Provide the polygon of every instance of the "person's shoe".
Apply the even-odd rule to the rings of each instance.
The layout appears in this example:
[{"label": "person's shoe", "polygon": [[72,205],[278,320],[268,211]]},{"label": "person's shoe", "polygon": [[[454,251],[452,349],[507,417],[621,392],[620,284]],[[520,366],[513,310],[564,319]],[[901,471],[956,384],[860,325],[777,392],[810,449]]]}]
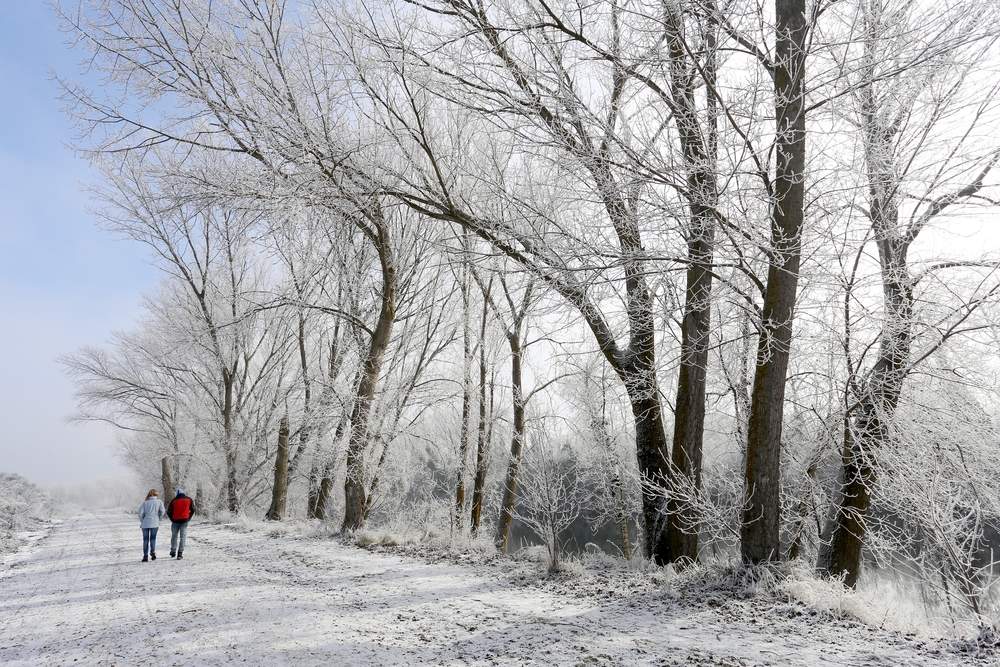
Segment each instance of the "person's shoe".
[{"label": "person's shoe", "polygon": [[169,554],[171,558],[173,558],[175,557],[175,553],[174,551],[170,551]]},{"label": "person's shoe", "polygon": [[177,560],[181,560],[183,558],[183,554],[182,552],[178,552],[177,555]]},{"label": "person's shoe", "polygon": [[156,556],[155,551],[151,551],[150,554],[150,560],[156,561]]},{"label": "person's shoe", "polygon": [[148,562],[148,558],[145,554],[142,559],[142,562]]}]

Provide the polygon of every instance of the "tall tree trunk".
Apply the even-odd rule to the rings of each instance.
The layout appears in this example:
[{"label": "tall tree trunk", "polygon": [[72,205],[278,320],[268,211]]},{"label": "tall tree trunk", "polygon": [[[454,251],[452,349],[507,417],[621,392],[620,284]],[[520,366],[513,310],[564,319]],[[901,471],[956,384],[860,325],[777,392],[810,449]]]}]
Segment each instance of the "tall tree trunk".
[{"label": "tall tree trunk", "polygon": [[367,505],[365,474],[365,453],[368,443],[368,421],[378,379],[386,351],[390,341],[396,311],[397,283],[395,262],[385,222],[378,218],[370,220],[376,229],[368,231],[369,238],[375,244],[380,260],[382,279],[381,307],[376,326],[372,334],[370,345],[363,359],[360,379],[351,416],[351,433],[347,452],[345,486],[345,514],[341,530],[355,530],[363,527]]},{"label": "tall tree trunk", "polygon": [[320,485],[316,503],[312,517],[320,520],[325,520],[326,516],[327,505],[332,494],[334,486],[334,482],[331,470],[327,469],[326,474],[323,475]]},{"label": "tall tree trunk", "polygon": [[845,586],[855,587],[859,576],[866,530],[866,519],[876,478],[874,458],[886,440],[902,388],[910,355],[913,306],[913,281],[909,273],[906,256],[908,243],[899,227],[896,193],[899,186],[893,158],[895,130],[885,127],[874,96],[875,62],[875,44],[868,44],[869,70],[866,75],[870,82],[860,92],[865,139],[870,218],[879,255],[883,293],[884,319],[877,358],[870,374],[861,385],[861,393],[844,439],[839,496],[836,509],[825,529],[816,569],[829,576],[843,577]]},{"label": "tall tree trunk", "polygon": [[194,500],[196,508],[201,512],[205,512],[206,509],[204,503],[204,492],[203,487],[201,482],[199,482],[196,487],[195,500]]},{"label": "tall tree trunk", "polygon": [[899,290],[900,284],[884,285],[887,304],[892,298],[894,311],[888,318],[897,325],[888,324],[884,329],[877,360],[870,377],[865,384],[842,454],[842,488],[837,509],[825,532],[830,537],[823,541],[818,560],[818,570],[830,576],[843,576],[845,585],[852,588],[856,585],[862,561],[862,552],[866,531],[866,519],[876,478],[874,459],[876,453],[885,443],[905,377],[905,365],[909,358],[912,297],[908,289]]},{"label": "tall tree trunk", "polygon": [[308,368],[306,346],[305,318],[300,310],[298,321],[298,341],[299,357],[303,386],[303,414],[302,423],[299,433],[299,441],[296,450],[289,463],[289,476],[294,474],[298,463],[307,449],[311,432],[312,420],[311,383]]},{"label": "tall tree trunk", "polygon": [[486,461],[488,439],[487,418],[487,404],[486,328],[488,313],[488,301],[484,299],[479,339],[479,391],[478,400],[479,404],[477,430],[476,475],[475,473],[472,507],[471,524],[472,537],[478,537],[481,519],[487,470]]},{"label": "tall tree trunk", "polygon": [[780,462],[784,397],[801,254],[801,237],[804,215],[806,133],[805,129],[806,111],[804,94],[806,21],[805,0],[775,0],[776,60],[774,66],[774,83],[776,114],[776,161],[771,219],[771,245],[767,281],[762,308],[756,370],[752,389],[745,474],[745,501],[741,529],[741,556],[745,563],[760,563],[778,559],[780,555]]},{"label": "tall tree trunk", "polygon": [[471,346],[471,334],[469,322],[469,287],[467,273],[468,269],[463,259],[461,286],[463,308],[462,314],[463,322],[463,365],[462,404],[458,463],[457,467],[455,504],[452,522],[456,539],[462,539],[465,525],[464,520],[466,508],[466,466],[468,458],[472,397],[471,374],[472,353]]},{"label": "tall tree trunk", "polygon": [[236,452],[229,449],[226,453],[226,468],[227,472],[226,487],[226,498],[227,508],[230,513],[238,513],[240,509],[240,504],[238,492],[238,474],[237,457]]},{"label": "tall tree trunk", "polygon": [[681,331],[681,350],[674,418],[672,453],[672,485],[680,495],[671,498],[667,506],[667,537],[670,561],[697,561],[699,518],[696,498],[684,497],[700,491],[711,312],[712,275],[717,197],[716,175],[716,103],[714,90],[716,65],[714,28],[707,28],[705,36],[707,59],[701,73],[706,79],[707,127],[703,128],[698,118],[695,96],[696,69],[683,36],[683,19],[677,7],[667,10],[667,19],[671,80],[671,94],[674,101],[676,123],[687,172],[689,220],[687,233],[688,261],[684,310]]},{"label": "tall tree trunk", "polygon": [[240,512],[240,505],[238,479],[238,455],[233,438],[233,417],[234,387],[236,370],[234,361],[234,369],[224,369],[223,376],[224,393],[223,414],[223,431],[227,478],[226,482],[227,496],[227,509],[234,514]]},{"label": "tall tree trunk", "polygon": [[875,457],[886,441],[910,364],[912,337],[915,279],[910,275],[907,257],[908,247],[916,238],[923,225],[957,200],[975,195],[983,186],[984,180],[1000,156],[996,154],[970,185],[932,201],[919,220],[905,228],[901,228],[895,194],[899,187],[893,167],[894,134],[878,123],[878,110],[869,85],[864,108],[868,151],[867,159],[870,196],[870,215],[879,255],[883,293],[884,320],[876,361],[860,390],[860,397],[845,435],[842,456],[841,488],[834,515],[826,526],[817,565],[819,571],[830,576],[842,577],[846,586],[855,587],[860,572],[868,511],[871,503],[871,492],[876,482]]},{"label": "tall tree trunk", "polygon": [[322,477],[322,472],[317,462],[310,469],[307,491],[307,516],[310,518],[316,518],[316,509],[319,499],[320,488]]},{"label": "tall tree trunk", "polygon": [[[307,516],[320,519],[325,519],[325,507],[329,497],[329,492],[332,487],[332,473],[330,464],[326,463],[321,466],[318,461],[314,461],[309,478]],[[340,323],[339,318],[335,324],[330,344],[328,368],[327,373],[327,386],[321,394],[320,403],[322,410],[330,405],[331,388],[339,375],[342,358],[340,354],[339,338],[340,334]],[[346,415],[342,413],[336,429],[333,443],[340,443],[347,422]],[[323,484],[327,485],[326,495],[321,499]],[[341,288],[338,284],[338,304],[342,293]]]},{"label": "tall tree trunk", "polygon": [[[672,454],[672,472],[681,477],[675,485],[685,492],[700,493],[701,481],[710,322],[711,317],[712,261],[714,238],[714,214],[700,205],[692,217],[693,229],[688,238],[689,264],[687,275],[686,300],[682,325],[681,360],[678,376]],[[668,538],[671,561],[687,560],[694,561],[698,559],[698,528],[700,520],[696,505],[697,498],[672,499],[668,505]]]},{"label": "tall tree trunk", "polygon": [[522,383],[522,350],[520,336],[520,325],[508,332],[507,337],[511,352],[511,382],[513,401],[513,428],[510,453],[497,531],[497,545],[501,554],[506,554],[509,544],[509,538],[516,500],[518,479],[525,435],[525,407]]},{"label": "tall tree trunk", "polygon": [[289,473],[289,420],[287,414],[280,419],[277,451],[275,463],[271,505],[266,515],[266,519],[273,521],[283,520],[286,514],[287,496]]},{"label": "tall tree trunk", "polygon": [[[669,465],[666,459],[668,448],[656,378],[655,370],[643,364],[637,368],[634,361],[620,372],[629,394],[634,420],[638,465],[643,480],[642,493],[646,556],[661,566],[671,562],[671,553],[666,526],[666,509],[663,497],[657,488],[669,485]],[[651,354],[646,360],[652,361]]]},{"label": "tall tree trunk", "polygon": [[161,460],[161,483],[164,501],[168,502],[174,497],[174,491],[169,461],[169,457],[164,456]]}]

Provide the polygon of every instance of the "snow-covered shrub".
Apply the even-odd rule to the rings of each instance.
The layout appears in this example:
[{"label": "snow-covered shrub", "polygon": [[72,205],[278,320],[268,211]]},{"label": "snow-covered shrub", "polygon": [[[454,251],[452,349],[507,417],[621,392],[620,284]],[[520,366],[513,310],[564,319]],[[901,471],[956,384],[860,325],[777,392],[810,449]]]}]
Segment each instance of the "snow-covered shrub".
[{"label": "snow-covered shrub", "polygon": [[532,444],[523,461],[521,475],[522,480],[521,491],[515,514],[516,518],[531,529],[543,543],[548,551],[550,571],[559,571],[562,547],[561,535],[579,516],[586,500],[574,450],[565,445],[558,449],[545,432],[539,428],[533,430]]},{"label": "snow-covered shrub", "polygon": [[1000,445],[1000,432],[971,391],[932,376],[904,393],[891,438],[875,458],[882,476],[873,496],[878,513],[873,516],[870,552],[876,567],[903,569],[909,582],[917,582],[921,599],[933,614],[949,617],[954,624],[992,625],[998,619],[994,588],[998,563],[988,536],[1000,523],[1000,464],[995,453]]},{"label": "snow-covered shrub", "polygon": [[20,475],[9,473],[0,473],[0,553],[14,549],[18,545],[17,532],[24,530],[47,513],[46,504],[48,496],[31,482]]}]

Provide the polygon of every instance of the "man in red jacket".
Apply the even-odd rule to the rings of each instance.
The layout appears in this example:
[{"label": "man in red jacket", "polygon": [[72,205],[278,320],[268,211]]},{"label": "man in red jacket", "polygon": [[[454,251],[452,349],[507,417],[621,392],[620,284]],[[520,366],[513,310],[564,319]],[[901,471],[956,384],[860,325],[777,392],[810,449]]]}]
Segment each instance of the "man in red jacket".
[{"label": "man in red jacket", "polygon": [[196,508],[192,499],[186,496],[183,489],[177,489],[176,496],[169,504],[166,511],[167,515],[171,520],[171,539],[170,556],[182,560],[185,543],[188,522],[195,513]]}]

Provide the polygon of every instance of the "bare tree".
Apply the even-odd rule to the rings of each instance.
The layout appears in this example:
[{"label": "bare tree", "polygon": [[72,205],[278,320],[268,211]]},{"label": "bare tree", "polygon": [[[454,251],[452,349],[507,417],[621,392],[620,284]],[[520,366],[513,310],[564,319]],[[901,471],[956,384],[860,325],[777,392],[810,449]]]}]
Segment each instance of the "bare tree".
[{"label": "bare tree", "polygon": [[531,429],[531,444],[526,453],[526,458],[522,473],[523,477],[522,492],[515,515],[517,519],[529,527],[545,543],[549,556],[549,570],[553,572],[560,570],[562,545],[561,533],[579,517],[584,498],[580,483],[580,475],[571,451],[557,449],[541,423]]},{"label": "bare tree", "polygon": [[[818,564],[821,571],[844,578],[844,583],[853,588],[860,572],[866,520],[877,475],[879,451],[885,446],[906,376],[938,346],[967,327],[967,320],[996,287],[962,300],[942,335],[914,357],[912,351],[918,322],[915,310],[921,281],[933,282],[935,273],[955,268],[940,264],[915,273],[907,256],[923,230],[954,208],[977,197],[1000,152],[970,160],[963,145],[972,138],[994,102],[992,89],[970,102],[967,80],[994,38],[981,32],[969,6],[921,11],[915,8],[891,8],[878,1],[859,4],[861,31],[857,73],[844,79],[853,93],[855,121],[864,153],[867,192],[865,214],[871,229],[870,238],[877,247],[882,289],[882,322],[876,358],[865,373],[851,365],[850,394],[842,456],[842,484],[835,514],[828,524]],[[937,146],[945,119],[959,111],[958,104],[968,109],[968,129],[947,147]],[[897,63],[908,61],[918,63],[902,69]],[[909,194],[913,187],[925,189],[917,196]]]}]

